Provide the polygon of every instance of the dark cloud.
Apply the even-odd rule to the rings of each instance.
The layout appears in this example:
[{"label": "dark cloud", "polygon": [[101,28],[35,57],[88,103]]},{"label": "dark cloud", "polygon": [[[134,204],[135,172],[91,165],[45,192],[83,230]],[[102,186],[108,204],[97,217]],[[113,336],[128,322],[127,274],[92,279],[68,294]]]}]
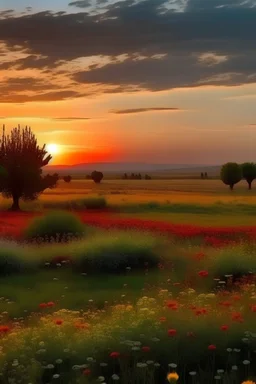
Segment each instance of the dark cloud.
[{"label": "dark cloud", "polygon": [[[154,91],[179,87],[191,87],[205,84],[234,85],[256,82],[256,66],[256,15],[255,0],[188,0],[184,12],[176,12],[179,2],[172,2],[165,0],[125,0],[106,5],[103,13],[86,13],[66,14],[47,11],[14,18],[5,18],[0,20],[0,39],[10,51],[18,48],[27,57],[1,62],[0,69],[37,69],[45,71],[49,74],[63,64],[72,63],[78,59],[97,55],[99,63],[102,56],[108,56],[111,60],[105,65],[94,64],[87,68],[74,66],[73,71],[66,70],[66,74],[71,80],[83,84],[97,84],[99,92],[119,92],[139,89],[143,88]],[[76,6],[85,5],[89,1],[76,1]],[[98,4],[106,3],[105,0],[98,0]],[[119,60],[120,55],[125,55],[125,59]],[[161,58],[154,56],[161,54]]]},{"label": "dark cloud", "polygon": [[67,5],[76,7],[81,8],[86,8],[91,6],[91,2],[88,0],[80,0],[78,1],[74,1],[69,3],[69,4]]},{"label": "dark cloud", "polygon": [[113,110],[109,111],[112,113],[119,114],[127,114],[140,113],[154,111],[180,111],[180,109],[179,108],[175,108],[157,107],[152,107],[148,108],[139,108],[129,109],[117,110]]}]

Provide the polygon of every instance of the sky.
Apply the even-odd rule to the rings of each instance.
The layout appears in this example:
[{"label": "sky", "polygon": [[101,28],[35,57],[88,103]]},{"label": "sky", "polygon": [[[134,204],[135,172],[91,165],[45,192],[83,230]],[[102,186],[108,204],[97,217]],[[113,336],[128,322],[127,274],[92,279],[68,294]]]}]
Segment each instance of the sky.
[{"label": "sky", "polygon": [[92,162],[126,162],[184,164],[221,164],[228,161],[256,161],[256,0],[77,0],[0,0],[0,125],[5,125],[8,132],[17,125],[30,126],[37,137],[40,145],[47,144],[53,155],[52,164],[72,164]]}]

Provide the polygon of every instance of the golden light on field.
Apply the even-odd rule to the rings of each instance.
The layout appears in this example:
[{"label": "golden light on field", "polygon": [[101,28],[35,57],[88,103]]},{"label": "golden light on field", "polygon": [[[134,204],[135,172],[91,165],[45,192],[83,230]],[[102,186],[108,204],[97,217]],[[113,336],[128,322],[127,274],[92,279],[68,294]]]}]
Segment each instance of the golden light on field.
[{"label": "golden light on field", "polygon": [[49,153],[49,154],[53,155],[61,153],[60,152],[60,146],[56,144],[52,143],[50,143],[46,145],[46,149]]}]

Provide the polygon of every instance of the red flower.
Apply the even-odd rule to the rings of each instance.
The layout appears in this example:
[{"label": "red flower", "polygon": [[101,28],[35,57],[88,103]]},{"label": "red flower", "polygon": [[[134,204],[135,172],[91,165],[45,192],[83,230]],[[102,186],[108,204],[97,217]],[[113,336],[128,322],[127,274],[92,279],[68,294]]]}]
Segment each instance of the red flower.
[{"label": "red flower", "polygon": [[244,321],[241,313],[239,312],[236,312],[232,313],[232,320],[235,321],[242,323]]},{"label": "red flower", "polygon": [[40,302],[39,307],[43,309],[47,307],[47,304],[45,303],[41,303]]},{"label": "red flower", "polygon": [[160,319],[160,322],[164,323],[162,322],[166,322],[167,319],[165,318],[167,317],[160,317],[159,321]]},{"label": "red flower", "polygon": [[223,331],[227,331],[229,328],[229,326],[227,325],[223,325],[219,328]]},{"label": "red flower", "polygon": [[177,334],[177,330],[175,329],[169,329],[168,332],[168,336],[175,336]]},{"label": "red flower", "polygon": [[6,333],[10,331],[10,327],[9,326],[5,326],[4,325],[0,326],[0,333]]},{"label": "red flower", "polygon": [[201,277],[207,277],[209,275],[208,271],[204,270],[200,271],[199,270],[198,275]]},{"label": "red flower", "polygon": [[144,346],[141,348],[143,352],[150,352],[150,347],[148,346]]},{"label": "red flower", "polygon": [[63,320],[61,319],[56,319],[55,322],[56,325],[62,325],[63,324]]},{"label": "red flower", "polygon": [[216,350],[216,346],[213,344],[212,344],[208,346],[208,350],[212,351],[215,350]]},{"label": "red flower", "polygon": [[252,312],[256,312],[256,305],[252,305],[251,308]]},{"label": "red flower", "polygon": [[110,353],[110,355],[111,358],[116,358],[120,357],[120,353],[118,352],[114,352]]},{"label": "red flower", "polygon": [[55,304],[54,302],[48,302],[47,305],[48,307],[52,307],[56,305]]},{"label": "red flower", "polygon": [[177,301],[173,300],[169,300],[167,303],[167,307],[173,310],[177,310],[179,305],[179,303]]},{"label": "red flower", "polygon": [[239,295],[235,295],[231,298],[233,298],[233,300],[237,301],[241,299],[241,296]]},{"label": "red flower", "polygon": [[224,302],[220,302],[219,304],[226,307],[230,307],[231,306],[231,302],[227,301],[222,301]]},{"label": "red flower", "polygon": [[88,369],[83,370],[83,375],[88,376],[91,374],[91,370],[87,368]]},{"label": "red flower", "polygon": [[205,258],[206,254],[203,252],[199,252],[195,254],[194,258],[197,260],[201,260]]}]

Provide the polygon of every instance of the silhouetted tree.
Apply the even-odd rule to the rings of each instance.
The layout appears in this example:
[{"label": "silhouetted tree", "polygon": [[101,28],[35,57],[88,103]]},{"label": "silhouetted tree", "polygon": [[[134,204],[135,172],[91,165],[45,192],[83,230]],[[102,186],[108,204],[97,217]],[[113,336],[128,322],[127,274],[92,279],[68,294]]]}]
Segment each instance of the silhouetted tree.
[{"label": "silhouetted tree", "polygon": [[46,188],[55,188],[59,178],[57,174],[42,176],[42,168],[48,164],[52,157],[51,155],[48,155],[44,145],[40,148],[37,143],[37,140],[30,128],[26,127],[25,129],[15,128],[11,131],[10,135],[6,135],[5,131],[5,127],[3,127],[2,136],[0,139],[0,165],[1,169],[0,176],[0,193],[2,193],[4,197],[11,197],[13,201],[12,207],[10,209],[14,211],[20,210],[19,203],[20,199],[27,200],[35,200]]},{"label": "silhouetted tree", "polygon": [[204,177],[206,179],[208,179],[208,174],[209,173],[205,172]]},{"label": "silhouetted tree", "polygon": [[150,176],[146,174],[145,176],[145,180],[151,180],[151,176]]},{"label": "silhouetted tree", "polygon": [[133,172],[131,175],[131,179],[135,179],[135,176]]},{"label": "silhouetted tree", "polygon": [[127,179],[128,177],[126,172],[123,177],[123,179]]},{"label": "silhouetted tree", "polygon": [[204,174],[205,173],[201,172],[201,179],[204,179]]},{"label": "silhouetted tree", "polygon": [[248,189],[251,190],[251,186],[253,181],[256,177],[256,165],[255,163],[251,163],[247,162],[248,163],[244,163],[241,165],[242,171],[242,177],[247,181],[248,185]]},{"label": "silhouetted tree", "polygon": [[64,175],[63,179],[66,183],[70,183],[72,179],[73,178],[69,175],[65,176]]},{"label": "silhouetted tree", "polygon": [[95,183],[100,183],[103,178],[103,174],[102,172],[94,171],[93,171],[91,175],[91,177]]},{"label": "silhouetted tree", "polygon": [[221,180],[222,180],[224,184],[229,185],[231,191],[232,190],[233,190],[234,185],[240,181],[241,181],[242,177],[242,170],[240,165],[236,163],[229,162],[229,163],[224,164],[221,169]]},{"label": "silhouetted tree", "polygon": [[141,181],[142,177],[140,173],[138,175],[138,179],[140,179]]}]

